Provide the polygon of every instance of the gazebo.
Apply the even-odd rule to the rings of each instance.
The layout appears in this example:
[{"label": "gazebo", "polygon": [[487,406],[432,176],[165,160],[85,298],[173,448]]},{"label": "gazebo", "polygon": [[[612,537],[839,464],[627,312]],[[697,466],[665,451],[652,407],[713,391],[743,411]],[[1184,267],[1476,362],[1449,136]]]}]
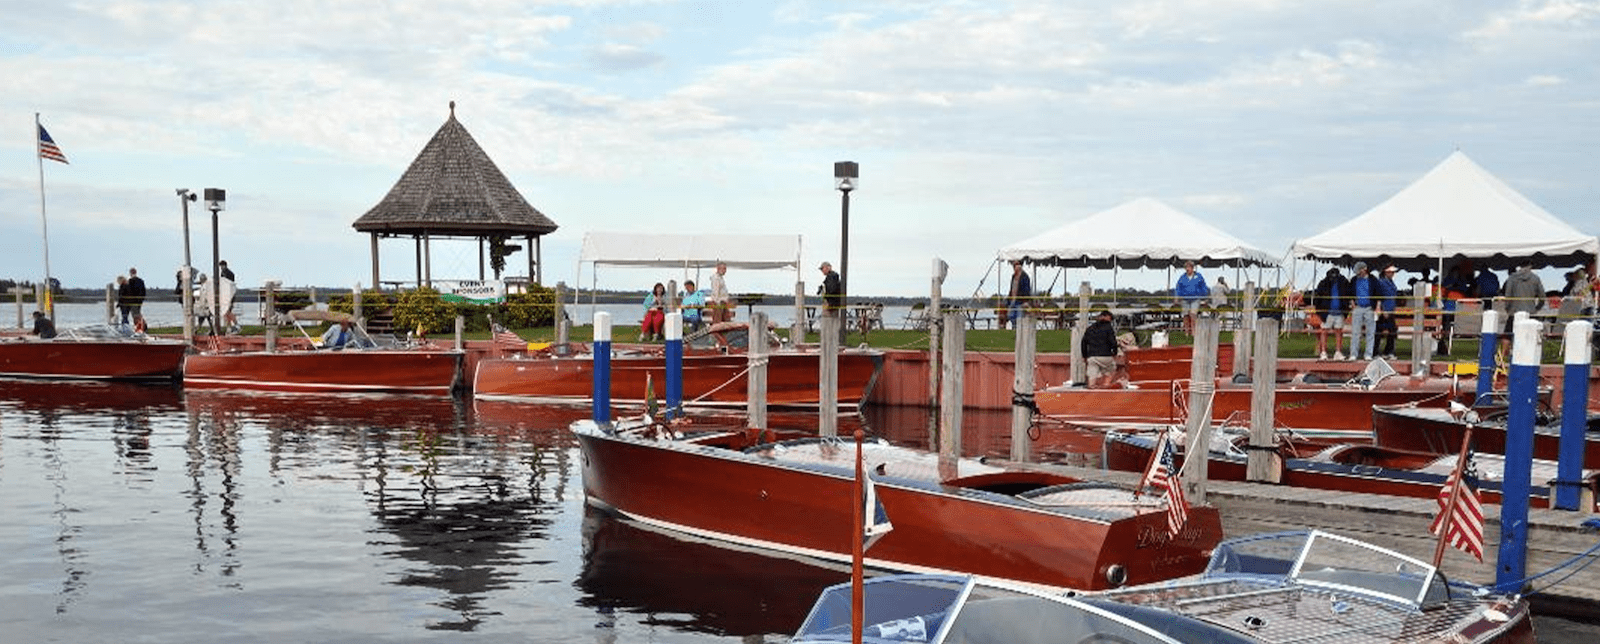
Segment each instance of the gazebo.
[{"label": "gazebo", "polygon": [[485,279],[485,256],[497,267],[504,257],[522,249],[506,242],[513,238],[526,239],[529,283],[542,283],[540,237],[558,229],[556,224],[526,201],[455,116],[455,101],[450,101],[450,116],[433,136],[386,196],[352,224],[354,229],[371,235],[372,284],[380,286],[379,240],[386,237],[412,237],[416,244],[416,284],[431,286],[431,241],[435,239],[478,239],[479,279]]}]

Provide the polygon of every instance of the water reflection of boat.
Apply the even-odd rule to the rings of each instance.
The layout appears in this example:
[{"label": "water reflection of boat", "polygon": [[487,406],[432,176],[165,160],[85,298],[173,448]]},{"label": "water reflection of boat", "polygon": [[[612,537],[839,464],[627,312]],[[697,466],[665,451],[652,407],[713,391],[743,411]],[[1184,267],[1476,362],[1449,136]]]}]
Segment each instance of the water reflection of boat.
[{"label": "water reflection of boat", "polygon": [[352,426],[393,428],[422,427],[445,429],[460,425],[466,412],[465,402],[457,398],[395,394],[294,394],[262,391],[186,390],[183,397],[192,412],[216,415],[260,418],[304,424],[343,424]]},{"label": "water reflection of boat", "polygon": [[24,409],[46,410],[52,413],[107,411],[171,411],[181,407],[182,393],[174,382],[72,381],[52,381],[32,379],[8,379],[0,382],[8,401]]},{"label": "water reflection of boat", "polygon": [[848,572],[796,559],[770,556],[747,550],[728,548],[699,540],[670,535],[587,506],[583,519],[583,567],[576,584],[586,595],[579,598],[579,604],[605,610],[631,611],[649,616],[652,621],[670,621],[676,629],[738,637],[788,633],[806,613],[816,592],[850,577]]},{"label": "water reflection of boat", "polygon": [[64,379],[168,380],[178,377],[188,345],[182,342],[139,335],[125,335],[106,325],[68,329],[55,338],[45,339],[28,336],[0,336],[0,377]]},{"label": "water reflection of boat", "polygon": [[[1210,550],[1221,538],[1220,516],[1212,506],[1193,506],[1180,533],[1169,537],[1166,498],[1135,497],[1130,489],[1041,471],[1004,469],[972,459],[941,463],[936,454],[875,441],[864,446],[866,466],[874,472],[879,496],[896,527],[872,548],[870,565],[890,570],[957,571],[1050,586],[1093,589],[1172,578],[1200,571]],[[835,561],[849,559],[849,538],[854,480],[854,446],[828,437],[761,443],[752,431],[709,431],[682,437],[660,433],[648,425],[599,426],[589,421],[573,424],[583,453],[584,485],[589,500],[647,524],[708,538]]]},{"label": "water reflection of boat", "polygon": [[[1291,642],[1336,642],[1347,644],[1414,642],[1533,643],[1534,634],[1527,602],[1519,597],[1499,595],[1478,587],[1452,584],[1433,566],[1393,551],[1320,531],[1269,534],[1230,540],[1220,545],[1204,573],[1193,578],[1078,597],[1032,593],[980,584],[967,577],[934,575],[897,575],[873,579],[863,584],[865,598],[861,641],[996,644],[1112,643],[1135,644]],[[799,644],[852,641],[852,587],[847,582],[824,590],[791,643]]]}]

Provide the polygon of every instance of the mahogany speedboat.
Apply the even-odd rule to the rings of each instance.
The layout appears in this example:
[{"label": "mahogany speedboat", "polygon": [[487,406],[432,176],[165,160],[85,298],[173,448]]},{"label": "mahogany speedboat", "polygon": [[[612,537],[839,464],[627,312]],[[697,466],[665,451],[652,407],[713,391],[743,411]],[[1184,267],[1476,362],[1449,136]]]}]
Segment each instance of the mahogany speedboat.
[{"label": "mahogany speedboat", "polygon": [[[1330,383],[1304,376],[1277,383],[1275,393],[1275,425],[1307,429],[1371,430],[1373,406],[1406,403],[1444,406],[1455,392],[1455,382],[1449,378],[1398,376],[1385,364],[1375,377],[1359,377],[1356,381]],[[1046,388],[1035,393],[1035,401],[1041,415],[1083,425],[1166,425],[1183,422],[1187,416],[1188,380],[1135,382],[1115,388],[1089,388],[1065,385]],[[1212,408],[1212,419],[1219,423],[1248,417],[1251,407],[1252,388],[1250,383],[1219,379],[1215,384]]]},{"label": "mahogany speedboat", "polygon": [[[1481,644],[1531,644],[1535,640],[1529,605],[1522,597],[1496,594],[1485,588],[1449,582],[1434,566],[1396,552],[1323,531],[1279,533],[1234,539],[1220,545],[1203,574],[1177,581],[1090,595],[1054,594],[988,584],[961,575],[893,575],[864,581],[861,641],[988,644],[1118,643],[1129,644],[1328,642],[1355,644],[1405,642],[1455,642]],[[853,641],[852,584],[844,583],[825,589],[791,642],[797,644]]]},{"label": "mahogany speedboat", "polygon": [[[308,350],[219,351],[203,352],[189,357],[183,368],[183,382],[186,388],[215,388],[291,392],[358,392],[450,395],[460,381],[464,355],[463,351],[441,348],[428,343],[380,346],[353,326],[361,338],[339,348],[313,347]],[[323,317],[337,318],[343,314],[321,312]]]},{"label": "mahogany speedboat", "polygon": [[[1214,507],[1193,505],[1175,536],[1168,530],[1168,507],[1164,494],[1136,496],[1131,487],[1081,480],[1042,471],[1002,469],[971,458],[941,462],[937,454],[875,441],[864,445],[865,464],[893,528],[868,551],[866,566],[897,571],[960,572],[1028,584],[1088,590],[1169,579],[1198,572],[1221,537],[1221,518]],[[827,436],[760,443],[754,430],[720,430],[682,435],[670,428],[638,421],[606,426],[583,420],[573,425],[583,455],[584,485],[589,502],[642,523],[695,536],[833,561],[851,560],[856,444]]]},{"label": "mahogany speedboat", "polygon": [[[1467,424],[1472,422],[1474,442],[1479,453],[1503,454],[1505,447],[1506,409],[1470,410],[1458,416],[1447,409],[1400,404],[1376,406],[1372,411],[1374,443],[1386,447],[1432,453],[1450,453],[1458,450]],[[1557,460],[1559,455],[1560,417],[1545,413],[1536,413],[1533,437],[1533,455],[1534,459]],[[1600,417],[1592,414],[1585,419],[1585,433],[1583,469],[1600,469]]]},{"label": "mahogany speedboat", "polygon": [[55,338],[45,339],[29,336],[0,336],[0,377],[55,379],[157,380],[176,378],[180,372],[188,346],[185,342],[122,333],[108,325],[65,329]]},{"label": "mahogany speedboat", "polygon": [[[1336,443],[1279,434],[1276,447],[1280,459],[1279,482],[1284,485],[1321,490],[1332,490],[1424,498],[1435,498],[1460,459],[1458,453],[1437,453],[1398,449],[1368,444]],[[1158,439],[1149,432],[1112,432],[1106,434],[1103,460],[1108,470],[1143,471]],[[1248,436],[1246,432],[1224,431],[1214,437],[1209,455],[1208,477],[1217,480],[1246,481]],[[1482,502],[1500,504],[1504,458],[1501,454],[1477,453],[1472,458],[1472,471]],[[1530,503],[1533,507],[1548,507],[1554,489],[1549,483],[1557,478],[1556,462],[1537,458],[1533,463]],[[1600,489],[1600,471],[1586,471],[1582,477],[1584,487],[1594,496]]]},{"label": "mahogany speedboat", "polygon": [[[584,346],[562,353],[562,346],[544,350],[479,361],[473,378],[473,394],[478,399],[549,403],[589,404],[593,396],[593,357]],[[682,394],[685,407],[742,406],[748,401],[748,329],[742,321],[717,324],[684,338]],[[611,364],[611,402],[617,406],[642,408],[652,394],[658,400],[664,399],[666,362],[663,347],[656,345],[632,345],[613,349]],[[767,355],[767,403],[774,407],[815,407],[821,401],[818,387],[819,353],[775,347]],[[840,351],[838,366],[838,402],[843,409],[864,404],[882,370],[882,352],[863,348]]]}]

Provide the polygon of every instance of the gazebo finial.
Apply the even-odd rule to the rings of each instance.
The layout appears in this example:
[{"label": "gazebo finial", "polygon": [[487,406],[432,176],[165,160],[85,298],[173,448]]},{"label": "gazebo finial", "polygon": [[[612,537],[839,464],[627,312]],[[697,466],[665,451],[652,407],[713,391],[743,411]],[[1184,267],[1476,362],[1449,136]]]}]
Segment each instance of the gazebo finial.
[{"label": "gazebo finial", "polygon": [[456,104],[454,100],[452,100],[448,103],[450,111],[450,118],[454,119],[455,115],[454,109],[455,111]]}]

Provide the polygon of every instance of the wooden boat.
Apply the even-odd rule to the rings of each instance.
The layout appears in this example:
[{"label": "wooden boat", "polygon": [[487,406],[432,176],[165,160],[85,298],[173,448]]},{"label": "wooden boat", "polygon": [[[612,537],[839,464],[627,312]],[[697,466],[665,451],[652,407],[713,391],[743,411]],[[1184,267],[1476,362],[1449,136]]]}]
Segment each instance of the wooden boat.
[{"label": "wooden boat", "polygon": [[[1168,535],[1165,496],[1134,496],[1131,489],[1038,471],[1006,470],[966,458],[942,463],[936,454],[875,441],[864,446],[865,461],[894,528],[869,551],[869,566],[900,571],[964,572],[1023,583],[1084,589],[1101,589],[1173,578],[1199,571],[1221,536],[1220,516],[1212,506],[1193,506],[1176,537]],[[641,421],[603,426],[587,421],[573,424],[583,457],[584,485],[589,502],[645,524],[696,536],[832,561],[850,560],[856,448],[852,442],[815,437],[760,444],[750,430],[722,430],[683,435]]]},{"label": "wooden boat", "polygon": [[[1281,461],[1278,477],[1280,484],[1306,488],[1426,498],[1434,498],[1454,470],[1458,453],[1436,453],[1396,449],[1369,444],[1338,443],[1280,435],[1277,446]],[[1107,469],[1141,472],[1148,463],[1157,438],[1150,432],[1112,432],[1106,434],[1103,456]],[[1229,431],[1215,436],[1209,454],[1208,477],[1217,480],[1246,481],[1248,433]],[[1500,503],[1505,458],[1501,454],[1476,453],[1472,460],[1480,497],[1486,503]],[[1554,490],[1550,483],[1557,477],[1556,462],[1537,458],[1534,462],[1530,503],[1532,507],[1548,507]],[[1593,510],[1593,498],[1600,489],[1600,471],[1588,471],[1582,476]]]},{"label": "wooden boat", "polygon": [[67,329],[55,338],[45,339],[29,336],[0,336],[0,377],[55,379],[168,380],[176,378],[180,373],[188,345],[183,342],[122,333],[107,325]]},{"label": "wooden boat", "polygon": [[[464,353],[427,344],[381,346],[352,326],[360,338],[344,348],[266,351],[209,351],[190,356],[183,368],[183,383],[186,388],[217,388],[288,392],[357,392],[450,395],[460,382]],[[294,318],[336,321],[349,320],[348,314],[313,311],[293,311]]]},{"label": "wooden boat", "polygon": [[[1479,453],[1503,454],[1505,449],[1506,411],[1502,409],[1487,411],[1474,410],[1458,416],[1443,408],[1423,407],[1400,404],[1375,406],[1372,411],[1374,443],[1387,447],[1433,453],[1450,453],[1459,449],[1466,423],[1473,422],[1473,440]],[[1535,413],[1535,425],[1533,435],[1533,455],[1535,459],[1556,460],[1559,456],[1560,418],[1545,412]],[[1600,469],[1600,416],[1592,414],[1585,421],[1583,469]]]},{"label": "wooden boat", "polygon": [[[473,395],[480,399],[548,403],[589,404],[593,397],[593,356],[584,348],[564,354],[550,350],[480,360],[472,380]],[[685,406],[742,406],[747,402],[748,330],[743,322],[718,324],[684,339],[682,394]],[[656,400],[665,400],[666,362],[662,346],[634,345],[614,348],[611,361],[611,400],[614,406],[642,408],[650,396],[647,381]],[[821,401],[818,385],[819,353],[777,348],[767,354],[767,403],[772,407],[815,406]],[[853,349],[840,352],[837,375],[839,406],[849,408],[864,403],[882,370],[883,354],[877,350]]]},{"label": "wooden boat", "polygon": [[[1435,377],[1399,377],[1390,375],[1360,384],[1349,382],[1325,383],[1313,378],[1296,378],[1278,383],[1275,392],[1275,424],[1288,427],[1339,430],[1371,430],[1373,406],[1407,403],[1443,406],[1454,396],[1454,380]],[[1123,387],[1102,389],[1062,385],[1035,391],[1035,401],[1041,414],[1059,420],[1085,425],[1160,425],[1181,424],[1187,416],[1188,380],[1135,382]],[[1249,418],[1252,390],[1250,383],[1219,379],[1215,384],[1212,408],[1213,421],[1225,422]]]},{"label": "wooden boat", "polygon": [[[1193,345],[1173,345],[1161,347],[1145,347],[1130,349],[1124,352],[1128,379],[1132,381],[1159,381],[1186,380],[1191,376]],[[1234,355],[1234,347],[1230,344],[1220,344],[1217,348],[1218,354],[1216,358],[1218,377],[1225,377],[1229,375]]]},{"label": "wooden boat", "polygon": [[[1529,606],[1524,598],[1494,594],[1480,587],[1449,583],[1435,567],[1399,553],[1322,531],[1266,534],[1223,542],[1204,573],[1185,580],[1087,595],[1035,592],[983,583],[970,577],[945,575],[893,575],[863,582],[862,641],[993,644],[1111,643],[1138,644],[1293,642],[1337,642],[1347,644],[1410,642],[1453,642],[1483,644],[1530,644],[1535,641]],[[852,641],[852,585],[844,582],[824,590],[790,643],[797,644]]]}]

